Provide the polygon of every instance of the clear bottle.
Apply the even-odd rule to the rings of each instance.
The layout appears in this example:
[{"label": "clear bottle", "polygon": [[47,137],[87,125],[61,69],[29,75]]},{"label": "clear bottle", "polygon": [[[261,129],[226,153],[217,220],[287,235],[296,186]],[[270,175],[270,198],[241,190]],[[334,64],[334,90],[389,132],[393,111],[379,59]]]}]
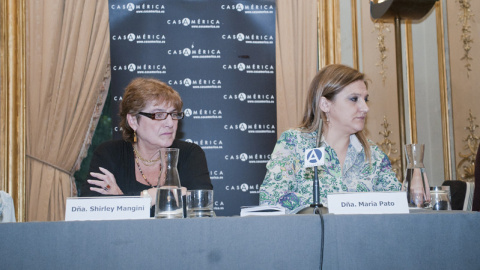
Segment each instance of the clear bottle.
[{"label": "clear bottle", "polygon": [[[155,218],[183,218],[184,214],[183,209],[182,191],[177,166],[179,153],[179,149],[175,148],[162,148],[160,151],[161,168],[160,177],[157,188],[157,194],[155,204]],[[161,180],[165,178],[165,182]]]},{"label": "clear bottle", "polygon": [[425,144],[409,144],[405,146],[405,150],[407,162],[407,167],[404,181],[402,185],[402,190],[406,191],[408,204],[410,208],[416,208],[420,209],[425,208],[431,208],[431,203],[430,189],[427,176],[423,162]]}]

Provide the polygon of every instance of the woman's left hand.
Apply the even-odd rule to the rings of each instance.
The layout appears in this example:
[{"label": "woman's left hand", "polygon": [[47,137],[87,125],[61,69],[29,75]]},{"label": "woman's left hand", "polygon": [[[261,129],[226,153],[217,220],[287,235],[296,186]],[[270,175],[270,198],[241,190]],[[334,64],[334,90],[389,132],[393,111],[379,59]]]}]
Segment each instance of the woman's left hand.
[{"label": "woman's left hand", "polygon": [[86,181],[90,184],[98,187],[90,187],[90,190],[106,195],[123,195],[123,193],[121,189],[117,186],[116,180],[113,174],[106,169],[99,166],[99,170],[103,173],[98,173],[90,172],[90,175],[101,180],[95,180],[89,179]]}]

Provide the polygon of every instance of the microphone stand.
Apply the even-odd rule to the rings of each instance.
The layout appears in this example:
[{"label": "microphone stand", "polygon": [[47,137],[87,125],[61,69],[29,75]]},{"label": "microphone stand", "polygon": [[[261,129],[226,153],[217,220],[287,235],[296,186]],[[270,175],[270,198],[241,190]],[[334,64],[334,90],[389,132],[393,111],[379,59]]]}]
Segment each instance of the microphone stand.
[{"label": "microphone stand", "polygon": [[[314,169],[313,193],[313,202],[310,206],[303,209],[298,212],[298,214],[323,214],[328,213],[328,208],[324,207],[322,203],[321,205],[320,198],[320,190],[319,181],[318,166],[315,166]],[[316,143],[316,147],[319,148],[322,144],[321,140],[323,124],[323,120],[321,118],[320,121],[317,133]]]},{"label": "microphone stand", "polygon": [[[309,207],[305,207],[296,214],[314,214],[319,216],[321,225],[320,227],[321,231],[320,254],[320,270],[322,270],[324,261],[323,257],[324,253],[324,240],[325,232],[323,215],[328,213],[328,208],[324,207],[320,202],[320,191],[318,171],[318,166],[315,166],[314,169],[313,194],[313,203]],[[320,121],[317,133],[316,143],[316,147],[318,148],[322,145],[321,140],[322,133],[323,121],[321,118]]]}]

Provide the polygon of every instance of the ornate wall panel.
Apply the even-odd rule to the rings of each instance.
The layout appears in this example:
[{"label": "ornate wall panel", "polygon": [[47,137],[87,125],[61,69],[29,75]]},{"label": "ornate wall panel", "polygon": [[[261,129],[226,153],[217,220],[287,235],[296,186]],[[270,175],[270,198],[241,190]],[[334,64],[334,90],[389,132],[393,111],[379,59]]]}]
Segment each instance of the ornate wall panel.
[{"label": "ornate wall panel", "polygon": [[[460,154],[465,155],[469,154],[470,150],[465,148],[467,144],[466,140],[472,132],[466,127],[480,125],[480,19],[480,1],[476,0],[458,0],[454,1],[446,1],[447,8],[448,12],[447,16],[450,63],[453,127],[456,163],[455,166],[457,170],[457,179],[462,179],[462,174],[465,180],[471,181],[474,179],[468,177],[464,168],[465,164],[459,164],[462,160]],[[480,135],[480,129],[477,128],[473,133],[476,137]],[[470,111],[474,118],[470,119]]]}]

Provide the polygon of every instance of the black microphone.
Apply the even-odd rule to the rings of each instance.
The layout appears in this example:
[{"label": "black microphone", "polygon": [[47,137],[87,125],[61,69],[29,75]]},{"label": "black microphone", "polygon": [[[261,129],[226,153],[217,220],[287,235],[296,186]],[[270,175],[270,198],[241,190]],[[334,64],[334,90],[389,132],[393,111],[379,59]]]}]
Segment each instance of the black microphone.
[{"label": "black microphone", "polygon": [[[314,166],[314,172],[313,193],[313,202],[310,206],[314,208],[323,207],[323,206],[320,202],[320,192],[318,170],[318,166]],[[323,120],[324,119],[320,118],[319,125],[317,132],[316,143],[316,148],[320,148],[322,143],[321,142],[322,131],[323,125]]]},{"label": "black microphone", "polygon": [[[317,214],[328,213],[328,210],[321,204],[320,199],[320,190],[319,179],[318,166],[314,166],[313,192],[313,200],[312,205],[311,203],[309,207],[304,208],[296,213],[300,214]],[[322,135],[323,121],[324,120],[320,119],[318,128],[317,132],[316,143],[316,148],[319,148],[322,144],[321,139]]]}]

